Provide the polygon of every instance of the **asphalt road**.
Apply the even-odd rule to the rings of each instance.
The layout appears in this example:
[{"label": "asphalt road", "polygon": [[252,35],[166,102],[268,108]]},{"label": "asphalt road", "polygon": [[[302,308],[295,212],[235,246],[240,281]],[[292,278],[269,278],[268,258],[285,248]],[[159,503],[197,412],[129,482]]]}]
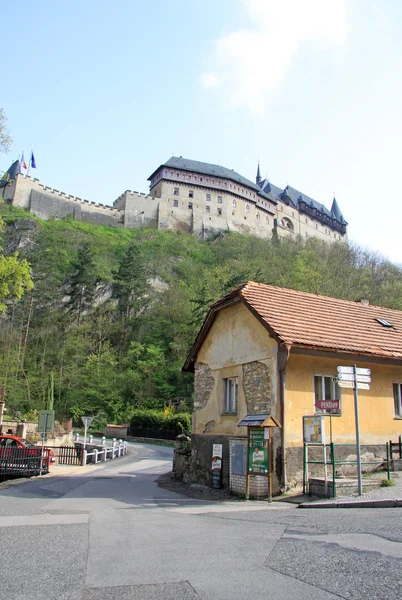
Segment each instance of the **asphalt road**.
[{"label": "asphalt road", "polygon": [[78,600],[263,600],[334,600],[339,598],[373,600],[399,600],[402,592],[402,509],[320,509],[300,510],[291,505],[237,502],[225,503],[198,501],[159,488],[154,481],[158,475],[171,469],[172,449],[164,447],[131,444],[129,456],[108,463],[79,475],[36,479],[0,492],[0,600],[38,600],[49,599]]}]

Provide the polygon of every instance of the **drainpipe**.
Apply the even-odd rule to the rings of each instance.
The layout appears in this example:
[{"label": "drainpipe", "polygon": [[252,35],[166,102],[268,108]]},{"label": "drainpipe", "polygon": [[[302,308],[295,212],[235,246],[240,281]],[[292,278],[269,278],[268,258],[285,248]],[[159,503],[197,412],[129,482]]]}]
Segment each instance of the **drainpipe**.
[{"label": "drainpipe", "polygon": [[286,443],[287,425],[286,402],[286,368],[292,345],[290,344],[284,344],[285,353],[278,353],[279,388],[281,412],[281,442],[282,450],[281,454],[282,464],[282,480],[281,485],[284,492],[287,488],[286,455],[287,446]]}]

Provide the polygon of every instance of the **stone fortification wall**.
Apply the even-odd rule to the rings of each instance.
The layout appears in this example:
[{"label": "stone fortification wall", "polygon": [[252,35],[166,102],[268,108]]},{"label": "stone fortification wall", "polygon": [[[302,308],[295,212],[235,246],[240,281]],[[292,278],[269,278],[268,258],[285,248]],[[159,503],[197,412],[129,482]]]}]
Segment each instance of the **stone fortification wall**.
[{"label": "stone fortification wall", "polygon": [[113,203],[114,208],[124,212],[124,228],[129,229],[134,229],[142,227],[151,227],[158,228],[159,199],[147,194],[127,190],[118,198]]},{"label": "stone fortification wall", "polygon": [[109,226],[122,227],[124,220],[124,213],[117,208],[100,204],[69,195],[41,184],[39,180],[18,175],[13,183],[6,188],[5,199],[11,200],[13,205],[26,209],[40,218],[47,220],[53,218],[63,219],[70,215],[76,220]]}]

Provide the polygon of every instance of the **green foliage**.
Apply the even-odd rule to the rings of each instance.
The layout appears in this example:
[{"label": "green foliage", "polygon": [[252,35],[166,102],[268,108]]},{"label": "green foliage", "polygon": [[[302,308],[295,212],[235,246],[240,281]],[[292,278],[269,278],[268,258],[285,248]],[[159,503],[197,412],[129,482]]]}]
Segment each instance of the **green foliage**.
[{"label": "green foliage", "polygon": [[7,119],[4,113],[3,109],[0,109],[0,152],[7,152],[10,150],[12,143],[12,139],[9,131],[7,127]]},{"label": "green foliage", "polygon": [[383,479],[381,483],[381,486],[384,487],[391,487],[395,485],[395,481],[391,479]]},{"label": "green foliage", "polygon": [[159,411],[150,409],[138,409],[133,412],[130,425],[132,429],[142,429],[161,430],[178,433],[191,433],[191,416],[187,413],[173,413],[167,414],[163,411]]},{"label": "green foliage", "polygon": [[[14,207],[0,206],[6,228],[4,238],[11,249],[19,244],[18,222],[22,219],[32,241],[21,248],[17,263],[30,264],[35,288],[28,294],[24,294],[0,324],[0,378],[7,378],[6,401],[8,414],[19,412],[23,415],[46,407],[52,397],[58,418],[73,416],[77,424],[83,414],[95,415],[99,427],[107,422],[128,423],[139,409],[163,413],[165,407],[178,407],[171,417],[174,421],[179,413],[190,413],[192,406],[193,376],[180,370],[211,303],[245,281],[252,280],[350,300],[368,298],[372,304],[402,309],[402,269],[376,254],[351,244],[327,244],[316,239],[291,241],[278,239],[266,240],[234,233],[223,234],[214,240],[199,242],[196,237],[182,233],[142,229],[134,231],[99,226],[71,220],[43,222]],[[17,297],[18,288],[11,287],[8,298]],[[28,278],[22,285],[22,292],[29,288]]]}]

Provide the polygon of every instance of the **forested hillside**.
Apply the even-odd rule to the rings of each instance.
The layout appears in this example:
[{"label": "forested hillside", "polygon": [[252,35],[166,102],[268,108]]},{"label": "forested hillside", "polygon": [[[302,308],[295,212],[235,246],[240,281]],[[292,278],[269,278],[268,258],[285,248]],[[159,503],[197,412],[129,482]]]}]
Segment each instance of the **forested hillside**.
[{"label": "forested hillside", "polygon": [[352,245],[339,244],[327,245],[315,239],[295,242],[273,239],[268,241],[237,234],[222,234],[213,240],[202,242],[187,234],[149,230],[127,231],[86,224],[69,220],[44,222],[3,204],[0,209],[6,226],[2,236],[2,244],[7,254],[16,251],[31,264],[34,289],[12,304],[0,319],[1,337],[0,375],[6,386],[6,403],[8,414],[19,411],[25,417],[44,407],[52,396],[58,417],[72,416],[77,420],[83,414],[97,414],[99,427],[107,421],[128,422],[134,407],[163,407],[172,402],[190,411],[192,402],[192,376],[181,372],[183,362],[210,303],[240,283],[251,280],[352,300],[367,298],[373,304],[402,309],[402,270],[379,256]]}]

